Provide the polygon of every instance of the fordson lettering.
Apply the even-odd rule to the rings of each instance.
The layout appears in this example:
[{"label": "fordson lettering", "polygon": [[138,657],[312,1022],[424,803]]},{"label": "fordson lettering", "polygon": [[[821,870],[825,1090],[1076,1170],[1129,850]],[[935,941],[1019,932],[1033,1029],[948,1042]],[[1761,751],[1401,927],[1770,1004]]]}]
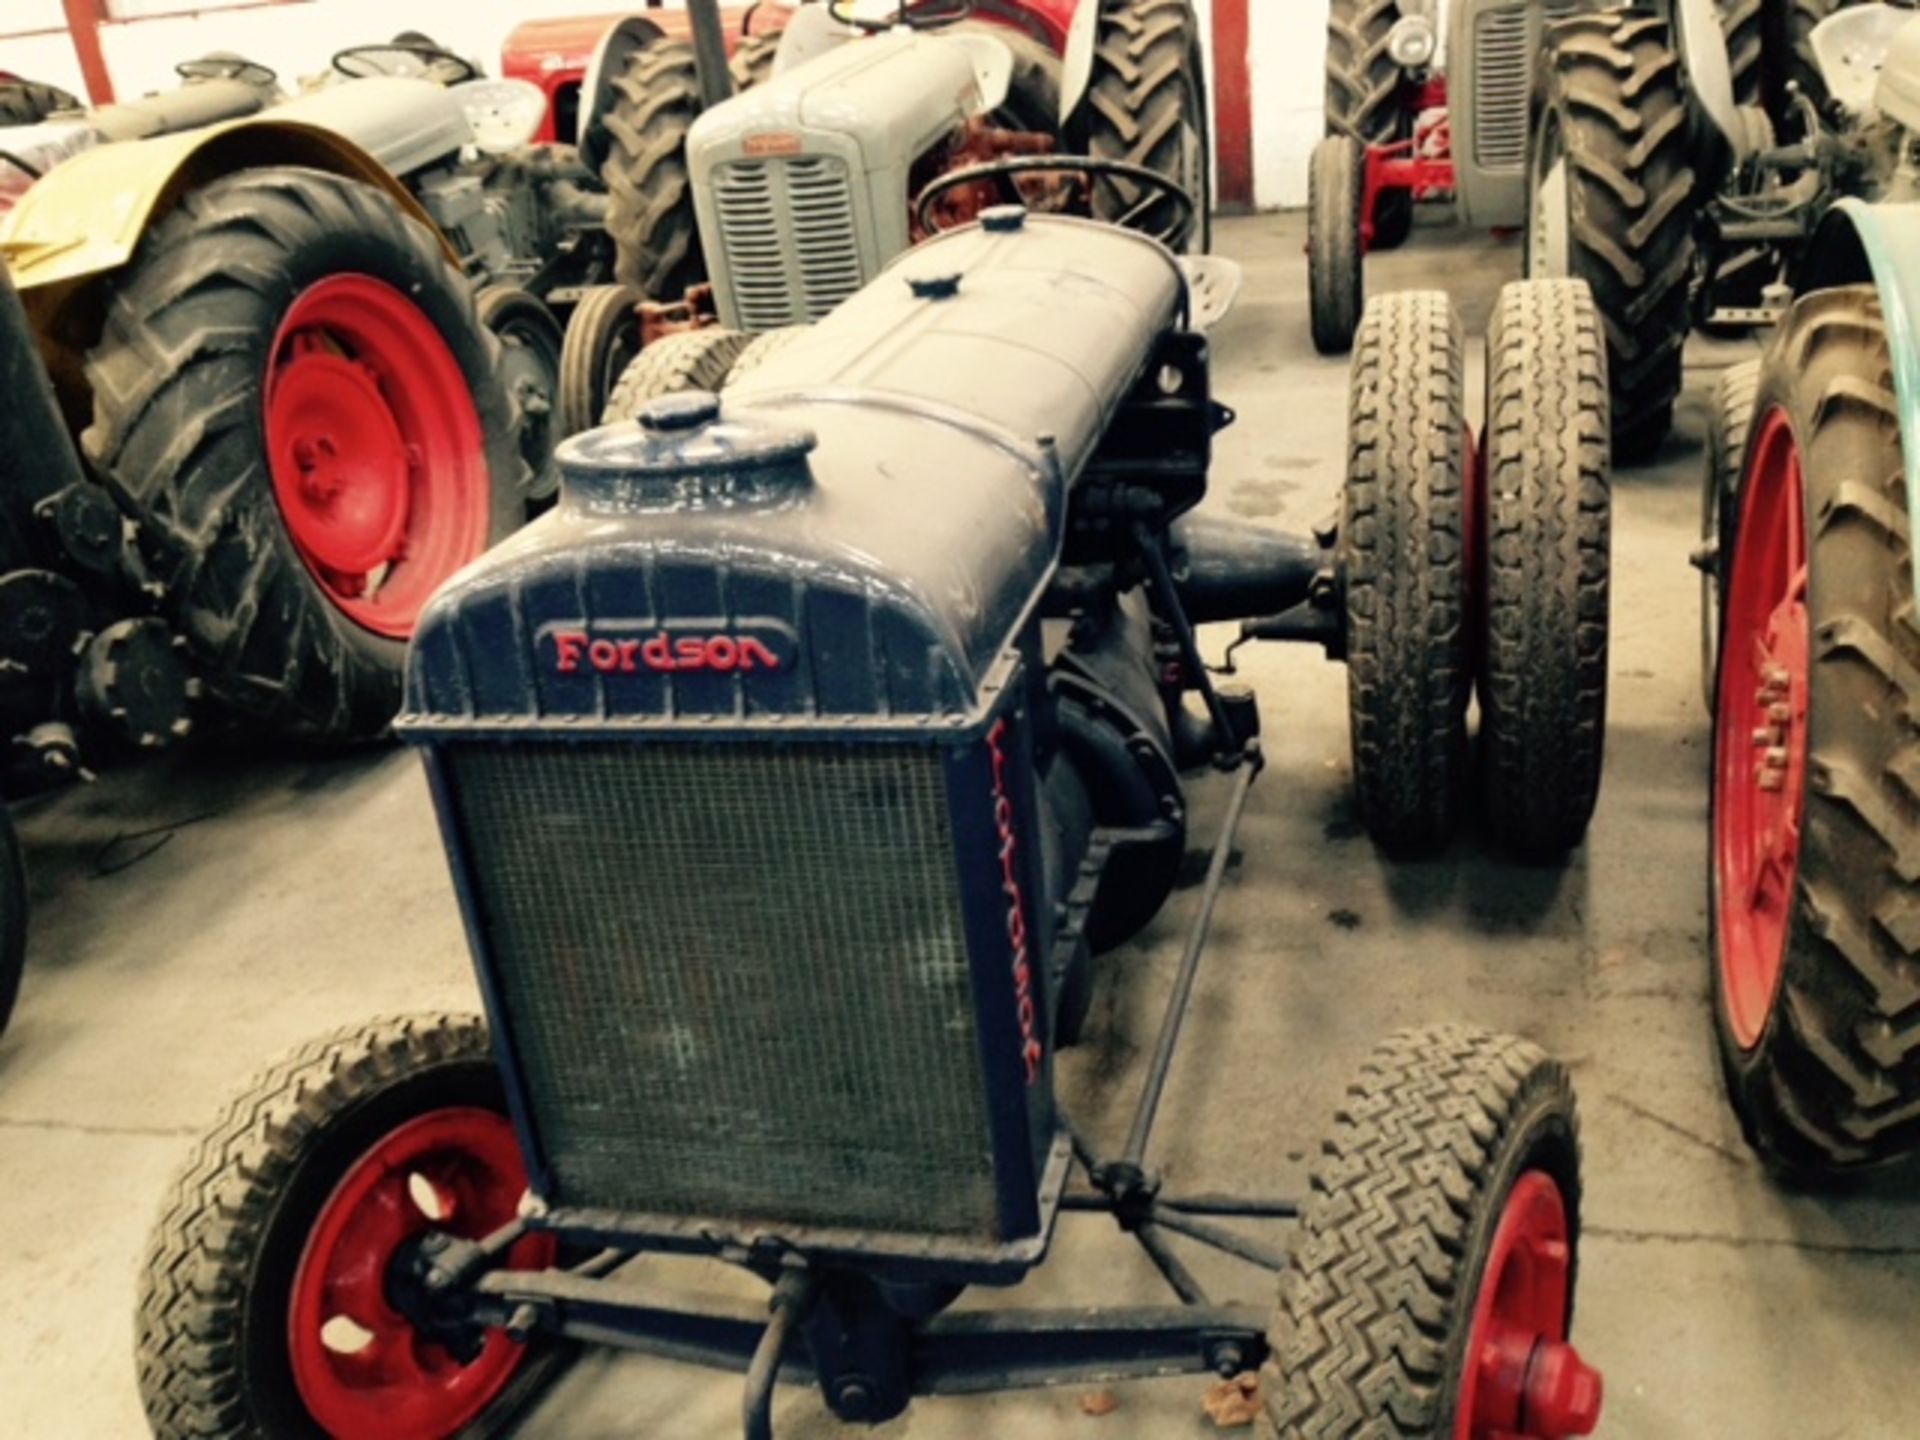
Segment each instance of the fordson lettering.
[{"label": "fordson lettering", "polygon": [[780,668],[780,658],[762,641],[749,635],[673,636],[663,631],[645,639],[595,637],[584,631],[556,631],[553,635],[556,656],[555,669],[561,673],[575,673],[587,669],[603,674],[635,673],[644,668],[656,672],[695,671],[728,672]]},{"label": "fordson lettering", "polygon": [[992,768],[994,795],[994,818],[998,839],[1003,892],[1007,901],[1007,919],[1018,1020],[1028,1084],[1033,1085],[1039,1077],[1044,1051],[1038,1037],[1038,1019],[1033,987],[1024,895],[1018,878],[1017,855],[1018,845],[1012,803],[1006,787],[1006,757],[1002,744],[1006,729],[1004,717],[996,722],[987,736]]}]

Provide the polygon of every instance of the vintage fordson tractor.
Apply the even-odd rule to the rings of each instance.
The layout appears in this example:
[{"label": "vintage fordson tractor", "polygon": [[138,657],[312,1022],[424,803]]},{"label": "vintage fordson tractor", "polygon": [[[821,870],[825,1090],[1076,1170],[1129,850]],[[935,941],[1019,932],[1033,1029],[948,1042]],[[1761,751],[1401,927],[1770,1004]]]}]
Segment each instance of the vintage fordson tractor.
[{"label": "vintage fordson tractor", "polygon": [[[199,1147],[156,1229],[138,1315],[140,1386],[158,1436],[447,1436],[519,1398],[572,1338],[656,1350],[746,1373],[745,1434],[767,1437],[775,1381],[812,1383],[844,1420],[876,1423],[937,1392],[1261,1367],[1280,1436],[1562,1437],[1592,1430],[1600,1385],[1567,1343],[1580,1207],[1574,1104],[1565,1071],[1529,1043],[1449,1025],[1395,1036],[1362,1069],[1304,1202],[1185,1193],[1159,1183],[1151,1141],[1261,749],[1253,697],[1214,687],[1192,627],[1222,618],[1343,648],[1397,731],[1359,736],[1362,782],[1421,809],[1457,800],[1475,610],[1491,612],[1496,672],[1555,623],[1570,570],[1604,581],[1604,551],[1529,559],[1539,604],[1475,603],[1467,545],[1503,572],[1533,537],[1506,512],[1569,480],[1604,514],[1604,360],[1589,298],[1575,283],[1512,286],[1500,303],[1484,492],[1467,457],[1457,324],[1438,295],[1380,300],[1363,327],[1353,466],[1338,535],[1289,537],[1196,518],[1221,408],[1175,257],[1140,234],[1006,207],[910,253],[729,392],[664,397],[639,419],[567,441],[561,504],[439,593],[414,640],[402,732],[423,752],[488,1016],[392,1019],[316,1042],[261,1078]],[[1133,935],[1167,898],[1186,847],[1190,767],[1224,791],[1224,813],[1127,1139],[1109,1154],[1070,1122],[1054,1061],[1087,1019],[1091,956]],[[951,1311],[963,1287],[1014,1283],[1042,1261],[1063,1210],[1109,1212],[1140,1243],[1181,1303],[1153,1309]],[[706,1256],[766,1281],[769,1305],[661,1293],[621,1269],[636,1255]],[[1192,1241],[1282,1272],[1277,1310],[1214,1304],[1176,1249]],[[1583,742],[1566,716],[1492,767],[1532,764]],[[1291,1256],[1244,1225],[1296,1221]],[[1474,542],[1473,493],[1499,518]],[[1564,694],[1542,650],[1535,685]]]},{"label": "vintage fordson tractor", "polygon": [[1714,1010],[1724,1077],[1750,1143],[1768,1164],[1805,1182],[1890,1160],[1920,1149],[1920,771],[1920,635],[1914,630],[1916,501],[1920,490],[1920,359],[1913,340],[1920,311],[1920,196],[1914,163],[1920,144],[1920,19],[1906,14],[1871,93],[1871,125],[1895,162],[1877,201],[1848,197],[1830,209],[1799,272],[1796,297],[1758,365],[1737,367],[1721,391],[1723,459],[1705,481],[1719,531],[1707,571],[1722,599],[1714,695],[1710,892]]}]

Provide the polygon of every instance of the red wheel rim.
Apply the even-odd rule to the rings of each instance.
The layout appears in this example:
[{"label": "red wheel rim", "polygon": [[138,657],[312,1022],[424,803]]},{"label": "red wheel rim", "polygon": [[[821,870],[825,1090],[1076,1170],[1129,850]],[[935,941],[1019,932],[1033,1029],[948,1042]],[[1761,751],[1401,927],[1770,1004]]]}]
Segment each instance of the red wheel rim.
[{"label": "red wheel rim", "polygon": [[265,385],[265,434],[276,499],[294,548],[336,608],[360,626],[378,635],[402,640],[411,634],[426,601],[445,579],[484,551],[490,538],[491,485],[482,426],[465,376],[446,341],[425,314],[402,291],[372,277],[340,274],[302,291],[288,310],[273,343]]},{"label": "red wheel rim", "polygon": [[1777,406],[1765,416],[1753,443],[1724,615],[1716,713],[1713,849],[1716,884],[1717,961],[1726,1022],[1743,1050],[1756,1046],[1770,1019],[1781,975],[1803,826],[1810,642],[1807,610],[1808,568],[1802,469],[1799,450],[1787,413]]},{"label": "red wheel rim", "polygon": [[[390,1302],[386,1280],[401,1249],[433,1228],[468,1240],[480,1238],[513,1219],[528,1185],[513,1128],[503,1116],[480,1108],[447,1108],[428,1113],[394,1130],[354,1164],[322,1207],[296,1268],[289,1307],[290,1356],[298,1394],[315,1421],[336,1438],[378,1436],[383,1440],[443,1440],[472,1422],[503,1392],[525,1359],[526,1349],[499,1331],[488,1332],[480,1353],[467,1365],[420,1332]],[[542,1268],[553,1261],[554,1237],[536,1234],[520,1241],[506,1257],[509,1268]]]},{"label": "red wheel rim", "polygon": [[1572,1259],[1567,1210],[1558,1184],[1547,1173],[1533,1169],[1522,1174],[1508,1197],[1495,1233],[1477,1294],[1454,1429],[1455,1440],[1560,1440],[1566,1436],[1590,1434],[1598,1421],[1601,1381],[1566,1341]]}]

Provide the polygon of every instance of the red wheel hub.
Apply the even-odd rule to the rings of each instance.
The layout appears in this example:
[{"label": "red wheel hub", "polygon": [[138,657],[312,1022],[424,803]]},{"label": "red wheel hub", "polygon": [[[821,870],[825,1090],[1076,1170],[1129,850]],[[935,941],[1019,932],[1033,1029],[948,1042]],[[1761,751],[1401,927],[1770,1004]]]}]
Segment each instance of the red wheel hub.
[{"label": "red wheel hub", "polygon": [[482,428],[464,373],[443,337],[411,299],[382,280],[343,274],[318,282],[295,298],[274,340],[265,387],[265,434],[276,499],[293,545],[334,605],[361,627],[390,638],[409,637],[427,599],[446,578],[485,550],[491,531],[491,483]]},{"label": "red wheel hub", "polygon": [[1454,1432],[1455,1440],[1557,1440],[1591,1434],[1598,1422],[1602,1395],[1601,1375],[1583,1362],[1566,1337],[1572,1258],[1565,1202],[1555,1180],[1536,1169],[1520,1176],[1504,1207],[1478,1291]]},{"label": "red wheel hub", "polygon": [[1713,851],[1716,882],[1717,960],[1727,1023],[1741,1048],[1753,1048],[1766,1028],[1779,988],[1803,827],[1809,665],[1808,560],[1801,458],[1790,420],[1778,406],[1765,415],[1753,444],[1727,593],[1716,714]]},{"label": "red wheel hub", "polygon": [[[422,1333],[392,1303],[386,1282],[400,1252],[431,1229],[473,1240],[512,1220],[528,1185],[516,1139],[506,1118],[483,1108],[447,1108],[428,1113],[395,1129],[353,1165],[322,1207],[296,1269],[289,1308],[290,1355],[296,1388],[313,1419],[336,1438],[379,1436],[383,1440],[444,1440],[472,1422],[503,1392],[525,1359],[524,1347],[497,1330],[487,1334],[478,1355],[466,1364]],[[506,1257],[510,1268],[542,1268],[554,1259],[554,1237],[535,1234],[520,1241]]]}]

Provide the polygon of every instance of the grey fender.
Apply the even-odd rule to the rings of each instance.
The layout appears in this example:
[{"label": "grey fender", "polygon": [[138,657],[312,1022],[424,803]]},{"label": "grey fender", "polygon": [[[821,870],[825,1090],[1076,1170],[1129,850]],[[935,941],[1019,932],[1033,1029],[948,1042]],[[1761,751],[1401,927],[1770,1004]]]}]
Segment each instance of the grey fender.
[{"label": "grey fender", "polygon": [[[1911,533],[1920,535],[1920,203],[1871,204],[1851,197],[1838,203],[1823,220],[1802,269],[1799,293],[1870,281],[1878,292],[1888,340],[1902,443],[1903,465]],[[1912,548],[1915,592],[1920,594],[1920,547]]]},{"label": "grey fender", "polygon": [[1070,25],[1063,56],[1060,91],[1059,129],[1062,134],[1071,133],[1069,128],[1086,95],[1091,79],[1097,37],[1100,0],[1079,0]]},{"label": "grey fender", "polygon": [[620,74],[634,54],[665,37],[660,25],[642,16],[634,15],[622,19],[604,34],[593,53],[583,79],[577,133],[583,140],[607,109],[613,79]]},{"label": "grey fender", "polygon": [[1733,88],[1731,61],[1715,0],[1677,0],[1675,7],[1675,39],[1688,86],[1700,115],[1718,132],[1732,158],[1744,159],[1752,150],[1747,123],[1740,116]]}]

